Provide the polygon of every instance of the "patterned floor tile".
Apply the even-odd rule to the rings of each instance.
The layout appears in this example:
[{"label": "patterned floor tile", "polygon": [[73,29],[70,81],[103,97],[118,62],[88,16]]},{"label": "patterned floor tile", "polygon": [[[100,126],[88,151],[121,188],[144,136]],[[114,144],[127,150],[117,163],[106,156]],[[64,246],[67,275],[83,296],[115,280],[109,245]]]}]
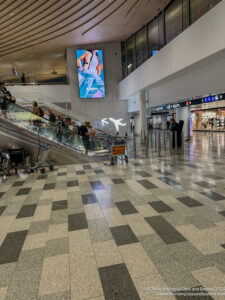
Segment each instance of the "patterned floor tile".
[{"label": "patterned floor tile", "polygon": [[101,280],[104,293],[105,299],[115,299],[122,296],[123,299],[137,300],[141,299],[140,298],[135,287],[127,269],[125,264],[118,264],[116,265],[108,266],[100,268],[99,267],[99,272]]},{"label": "patterned floor tile", "polygon": [[120,211],[122,215],[133,214],[138,213],[138,212],[134,206],[128,201],[123,201],[121,202],[117,202],[116,205],[119,210]]},{"label": "patterned floor tile", "polygon": [[124,226],[111,227],[110,229],[114,239],[118,247],[119,246],[133,243],[137,243],[138,241],[137,237],[135,236],[133,232],[129,226],[130,225],[122,225]]}]

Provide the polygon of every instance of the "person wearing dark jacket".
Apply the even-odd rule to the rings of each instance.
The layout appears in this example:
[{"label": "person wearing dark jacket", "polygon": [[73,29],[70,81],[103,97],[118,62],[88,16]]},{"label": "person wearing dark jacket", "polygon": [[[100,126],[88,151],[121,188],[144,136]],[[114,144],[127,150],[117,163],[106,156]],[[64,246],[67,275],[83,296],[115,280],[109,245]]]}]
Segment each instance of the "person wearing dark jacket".
[{"label": "person wearing dark jacket", "polygon": [[62,121],[59,115],[56,115],[55,130],[56,135],[58,142],[62,142],[63,126]]}]

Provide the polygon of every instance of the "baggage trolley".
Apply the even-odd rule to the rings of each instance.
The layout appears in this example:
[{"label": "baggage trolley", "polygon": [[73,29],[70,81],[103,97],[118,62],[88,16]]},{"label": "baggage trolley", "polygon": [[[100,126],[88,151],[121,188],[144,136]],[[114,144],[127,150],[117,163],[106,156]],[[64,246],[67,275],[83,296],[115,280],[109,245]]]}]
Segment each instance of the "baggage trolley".
[{"label": "baggage trolley", "polygon": [[110,146],[110,157],[111,165],[114,165],[116,161],[117,162],[118,158],[121,162],[125,161],[127,164],[128,162],[128,157],[126,153],[127,153],[126,144],[126,140],[123,138],[114,137],[109,144]]},{"label": "baggage trolley", "polygon": [[54,165],[48,161],[47,156],[48,158],[48,152],[50,148],[51,144],[47,144],[45,145],[41,144],[40,137],[40,128],[38,131],[38,151],[36,159],[36,166],[31,169],[32,172],[40,170],[42,174],[44,174],[47,167],[50,171],[54,171]]}]

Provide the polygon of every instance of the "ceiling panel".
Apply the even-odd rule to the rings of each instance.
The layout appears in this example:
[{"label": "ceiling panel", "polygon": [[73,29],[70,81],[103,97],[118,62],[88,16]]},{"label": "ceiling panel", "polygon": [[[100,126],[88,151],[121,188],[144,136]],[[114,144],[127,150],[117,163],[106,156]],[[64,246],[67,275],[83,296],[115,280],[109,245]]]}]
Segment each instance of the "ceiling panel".
[{"label": "ceiling panel", "polygon": [[117,41],[123,40],[139,29],[158,14],[171,0],[63,0],[31,0],[27,1],[21,0],[8,0],[0,2],[0,75],[4,74],[7,68],[17,67],[22,72],[30,67],[34,72],[38,72],[47,66],[49,69],[65,66],[64,55],[66,47],[81,44]]}]

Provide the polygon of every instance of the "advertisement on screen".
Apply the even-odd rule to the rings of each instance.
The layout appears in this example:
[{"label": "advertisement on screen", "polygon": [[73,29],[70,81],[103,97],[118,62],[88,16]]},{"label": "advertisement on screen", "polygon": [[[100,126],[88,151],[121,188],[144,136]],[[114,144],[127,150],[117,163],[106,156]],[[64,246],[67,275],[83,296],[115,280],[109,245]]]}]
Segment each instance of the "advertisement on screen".
[{"label": "advertisement on screen", "polygon": [[103,63],[103,50],[76,50],[77,65],[78,75],[79,88],[80,98],[104,98],[105,96],[104,70]]}]

